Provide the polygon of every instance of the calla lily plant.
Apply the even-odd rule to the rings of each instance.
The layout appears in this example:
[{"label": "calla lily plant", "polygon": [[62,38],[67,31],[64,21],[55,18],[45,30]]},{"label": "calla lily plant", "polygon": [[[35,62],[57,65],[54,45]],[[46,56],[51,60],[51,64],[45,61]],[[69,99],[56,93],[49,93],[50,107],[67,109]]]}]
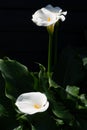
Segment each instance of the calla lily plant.
[{"label": "calla lily plant", "polygon": [[[68,50],[64,51],[60,57],[59,57],[57,52],[58,44],[57,38],[58,36],[58,31],[55,29],[59,28],[60,22],[61,22],[65,21],[67,13],[67,11],[63,11],[59,6],[54,7],[50,4],[38,10],[32,15],[32,22],[36,24],[38,27],[41,26],[45,27],[49,36],[48,49],[48,55],[47,68],[40,63],[38,63],[39,68],[39,72],[34,72],[29,70],[29,68],[19,62],[15,60],[11,60],[10,58],[6,57],[2,59],[0,59],[0,122],[2,125],[1,127],[0,125],[0,129],[13,130],[86,130],[87,128],[87,91],[83,91],[83,86],[87,86],[86,79],[85,81],[87,74],[87,58],[85,57],[78,57],[81,55],[76,55],[77,53],[73,51]],[[81,85],[82,82],[82,87]]]}]

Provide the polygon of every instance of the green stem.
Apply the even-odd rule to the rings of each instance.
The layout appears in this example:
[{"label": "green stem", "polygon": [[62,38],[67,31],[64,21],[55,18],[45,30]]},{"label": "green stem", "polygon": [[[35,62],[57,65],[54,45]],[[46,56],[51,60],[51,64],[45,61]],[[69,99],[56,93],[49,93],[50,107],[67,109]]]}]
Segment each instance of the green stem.
[{"label": "green stem", "polygon": [[55,30],[55,32],[54,37],[55,35],[54,40],[54,70],[57,64],[58,52],[58,29],[59,23],[60,22],[56,23]]},{"label": "green stem", "polygon": [[50,74],[52,71],[52,43],[53,37],[49,32],[49,39],[48,52],[48,76],[50,76]]}]

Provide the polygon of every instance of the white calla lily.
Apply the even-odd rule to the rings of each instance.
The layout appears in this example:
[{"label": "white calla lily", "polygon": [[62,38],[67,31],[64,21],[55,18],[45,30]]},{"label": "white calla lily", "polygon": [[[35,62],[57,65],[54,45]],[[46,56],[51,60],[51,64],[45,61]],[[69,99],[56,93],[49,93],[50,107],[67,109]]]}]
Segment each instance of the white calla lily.
[{"label": "white calla lily", "polygon": [[47,4],[47,6],[36,11],[32,16],[32,20],[35,24],[36,22],[36,25],[41,26],[49,26],[56,23],[59,19],[62,21],[66,20],[65,19],[65,15],[67,14],[67,11],[63,12],[61,8],[59,7],[53,7],[53,6],[49,4],[48,6]]},{"label": "white calla lily", "polygon": [[47,110],[49,106],[49,101],[48,103],[47,98],[45,94],[38,92],[28,92],[30,93],[25,93],[20,95],[17,99],[15,104],[21,112],[25,113],[26,114],[31,114],[29,115],[34,114],[38,112],[43,112]]}]

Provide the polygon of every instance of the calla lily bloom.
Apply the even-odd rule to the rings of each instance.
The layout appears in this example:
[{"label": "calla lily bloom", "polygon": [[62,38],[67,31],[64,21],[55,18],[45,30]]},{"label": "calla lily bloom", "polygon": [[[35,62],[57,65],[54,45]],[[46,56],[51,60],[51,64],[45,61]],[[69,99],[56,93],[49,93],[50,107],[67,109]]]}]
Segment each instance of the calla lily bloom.
[{"label": "calla lily bloom", "polygon": [[45,94],[38,92],[28,92],[30,93],[25,93],[20,95],[17,99],[15,104],[21,112],[25,113],[26,114],[31,114],[29,115],[34,114],[39,112],[43,112],[47,110],[49,106],[49,101],[48,103],[47,98]]},{"label": "calla lily bloom", "polygon": [[36,25],[41,26],[49,26],[56,23],[58,20],[64,21],[65,20],[65,16],[67,13],[67,11],[63,12],[61,8],[59,7],[53,7],[53,6],[49,4],[48,6],[47,4],[47,6],[36,11],[32,16],[32,20],[35,24],[36,22]]}]

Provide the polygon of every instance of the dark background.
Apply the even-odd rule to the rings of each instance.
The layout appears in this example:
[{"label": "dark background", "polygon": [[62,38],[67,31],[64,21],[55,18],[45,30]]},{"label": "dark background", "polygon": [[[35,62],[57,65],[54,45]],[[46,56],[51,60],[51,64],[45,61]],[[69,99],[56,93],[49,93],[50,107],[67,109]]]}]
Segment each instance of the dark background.
[{"label": "dark background", "polygon": [[51,4],[54,6],[58,6],[62,8],[65,12],[67,9],[68,15],[67,13],[66,19],[60,26],[58,40],[59,38],[58,48],[60,51],[64,48],[68,46],[72,46],[82,48],[86,48],[87,46],[87,5],[85,0],[81,1],[77,0],[0,0],[0,58],[3,58],[4,56],[8,56],[9,58],[17,60],[22,63],[26,65],[32,70],[34,69],[34,62],[39,62],[43,64],[47,64],[47,55],[48,39],[48,35],[45,27],[39,27],[37,26],[31,21],[32,15],[35,11],[47,5],[47,4]]}]

